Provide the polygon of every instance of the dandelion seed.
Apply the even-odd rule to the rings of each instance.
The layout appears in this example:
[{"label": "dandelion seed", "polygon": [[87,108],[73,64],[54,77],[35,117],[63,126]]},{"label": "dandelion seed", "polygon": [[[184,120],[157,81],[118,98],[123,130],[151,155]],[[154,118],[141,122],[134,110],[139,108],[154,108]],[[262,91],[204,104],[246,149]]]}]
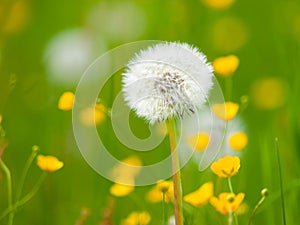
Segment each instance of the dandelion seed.
[{"label": "dandelion seed", "polygon": [[206,100],[208,93],[212,86],[212,67],[208,64],[205,56],[195,48],[183,43],[165,43],[159,44],[142,51],[131,60],[127,66],[127,70],[123,74],[123,90],[126,101],[130,107],[136,111],[137,115],[144,118],[152,123],[165,121],[167,119],[176,116],[182,118],[186,115],[193,114]]},{"label": "dandelion seed", "polygon": [[217,161],[217,162],[212,163],[211,168],[212,171],[217,175],[222,178],[228,178],[234,176],[239,171],[240,165],[240,161],[239,157],[235,156],[225,156]]},{"label": "dandelion seed", "polygon": [[204,184],[197,190],[184,196],[184,201],[185,201],[192,205],[196,207],[199,207],[207,203],[209,200],[213,195],[213,184],[212,182],[208,182]]},{"label": "dandelion seed", "polygon": [[210,203],[216,210],[222,214],[226,215],[230,213],[230,212],[234,212],[238,209],[242,202],[245,196],[245,194],[244,193],[240,193],[236,195],[233,193],[224,192],[219,195],[217,199],[217,197],[213,197],[210,199]]},{"label": "dandelion seed", "polygon": [[212,64],[215,72],[221,76],[225,77],[229,77],[230,76],[235,72],[239,65],[239,59],[237,56],[233,55],[228,55],[230,56],[221,57],[214,60]]},{"label": "dandelion seed", "polygon": [[74,94],[71,92],[64,92],[61,96],[58,103],[58,108],[64,111],[67,111],[72,110],[74,102]]},{"label": "dandelion seed", "polygon": [[64,166],[64,163],[58,160],[56,157],[52,156],[47,156],[39,155],[37,158],[37,164],[41,170],[51,173],[52,172],[54,172],[60,169]]}]

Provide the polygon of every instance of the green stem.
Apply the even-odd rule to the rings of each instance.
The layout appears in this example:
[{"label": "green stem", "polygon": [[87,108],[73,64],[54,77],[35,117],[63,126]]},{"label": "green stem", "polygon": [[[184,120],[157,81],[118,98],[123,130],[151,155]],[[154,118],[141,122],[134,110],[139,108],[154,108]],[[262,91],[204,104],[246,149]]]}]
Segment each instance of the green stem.
[{"label": "green stem", "polygon": [[37,146],[33,146],[32,151],[32,152],[25,165],[23,171],[20,181],[19,187],[16,197],[16,201],[19,201],[20,198],[22,193],[23,188],[25,181],[26,178],[30,167],[38,152],[38,148]]},{"label": "green stem", "polygon": [[228,183],[230,191],[230,192],[234,193],[233,190],[231,179],[231,177],[228,177]]},{"label": "green stem", "polygon": [[[0,157],[0,166],[3,170],[6,176],[7,182],[8,199],[8,208],[12,208],[12,185],[11,174],[9,169],[2,160]],[[9,212],[8,225],[12,225],[13,223],[13,211],[11,211]]]},{"label": "green stem", "polygon": [[277,137],[275,140],[275,146],[277,158],[279,174],[280,188],[281,198],[281,202],[283,214],[282,213],[283,224],[286,225],[286,221],[285,208],[284,195],[283,182],[282,175],[281,164],[279,152],[278,139]]},{"label": "green stem", "polygon": [[226,100],[229,101],[231,100],[232,94],[232,87],[233,83],[232,81],[232,77],[230,77],[232,76],[228,77],[225,79],[226,93]]},{"label": "green stem", "polygon": [[166,225],[167,223],[167,219],[165,209],[165,194],[163,191],[162,195],[163,193],[162,209],[163,223],[163,225]]},{"label": "green stem", "polygon": [[235,220],[235,224],[238,225],[239,224],[238,221],[237,215],[238,214],[234,213],[233,214]]},{"label": "green stem", "polygon": [[181,179],[180,170],[179,159],[176,140],[176,127],[175,120],[176,119],[172,118],[168,121],[167,125],[170,138],[170,146],[172,161],[173,185],[174,183],[174,213],[175,217],[176,225],[183,225],[183,219],[182,198]]},{"label": "green stem", "polygon": [[31,200],[33,196],[37,193],[41,186],[41,185],[44,181],[48,173],[47,172],[43,172],[43,174],[42,174],[37,182],[30,192],[21,199],[21,200],[16,203],[16,206],[19,207],[25,204],[30,200]]},{"label": "green stem", "polygon": [[231,210],[229,211],[228,224],[231,225],[232,225],[232,211]]},{"label": "green stem", "polygon": [[[232,184],[231,179],[231,177],[228,177],[228,183],[230,191],[230,192],[234,193]],[[235,224],[238,225],[238,219],[236,214],[232,212],[231,215],[232,213],[235,221]],[[232,218],[232,215],[231,216]]]},{"label": "green stem", "polygon": [[248,225],[251,225],[252,222],[257,211],[257,210],[261,204],[262,204],[266,197],[264,196],[262,196],[262,197],[256,205],[252,212],[249,220]]},{"label": "green stem", "polygon": [[36,194],[44,180],[47,175],[47,174],[45,171],[40,177],[36,184],[35,185],[30,192],[26,195],[20,200],[13,205],[12,205],[1,214],[0,219],[0,220],[4,218],[6,216],[12,212],[16,211],[17,209],[25,204],[30,200],[31,200],[34,195]]}]

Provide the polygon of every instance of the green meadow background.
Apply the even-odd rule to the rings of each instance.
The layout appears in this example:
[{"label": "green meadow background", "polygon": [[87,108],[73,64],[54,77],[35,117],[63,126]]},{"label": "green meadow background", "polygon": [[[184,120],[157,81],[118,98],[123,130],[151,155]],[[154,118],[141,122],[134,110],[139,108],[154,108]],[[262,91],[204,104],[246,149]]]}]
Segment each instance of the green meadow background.
[{"label": "green meadow background", "polygon": [[[0,5],[0,113],[3,117],[2,126],[9,144],[2,157],[11,170],[13,182],[13,191],[17,189],[23,167],[30,154],[32,145],[40,146],[41,154],[54,155],[65,163],[64,168],[48,176],[37,194],[30,202],[19,209],[15,217],[14,225],[32,224],[51,225],[75,225],[84,207],[91,213],[84,225],[99,225],[109,201],[113,201],[108,189],[113,183],[98,175],[83,159],[76,145],[73,134],[71,111],[65,112],[58,109],[57,105],[59,98],[64,91],[76,91],[76,84],[86,67],[95,59],[108,50],[125,43],[141,40],[159,40],[187,42],[197,47],[206,54],[210,62],[218,57],[233,54],[239,57],[240,65],[232,78],[233,83],[231,100],[239,104],[241,96],[248,96],[247,108],[240,113],[244,121],[249,139],[249,143],[241,158],[241,171],[232,179],[235,191],[246,193],[245,201],[249,207],[249,211],[240,216],[240,224],[246,224],[252,209],[260,198],[261,188],[268,188],[270,194],[259,210],[253,224],[283,225],[283,213],[280,195],[280,186],[278,165],[275,148],[275,136],[279,141],[279,151],[282,169],[285,206],[286,224],[292,225],[297,223],[300,210],[300,115],[299,111],[300,95],[300,2],[296,0],[237,0],[230,7],[223,9],[215,9],[207,6],[200,0],[137,0],[133,1],[123,0],[59,0],[1,0]],[[153,204],[146,202],[144,195],[152,186],[138,187],[129,197],[116,198],[112,221],[117,224],[131,212],[145,210],[151,214],[152,218],[151,224],[161,224],[161,204]],[[191,164],[182,170],[183,192],[187,193],[199,187],[202,183],[211,179],[218,180],[208,171],[201,173]],[[109,117],[98,126],[99,134],[107,138],[103,141],[115,156],[121,159],[136,152],[124,148],[114,139]],[[219,215],[209,204],[193,211],[202,217],[201,224],[227,224],[225,216]],[[120,74],[116,74],[113,83],[109,81],[100,97],[106,107],[111,107],[114,96],[119,92],[121,87]],[[0,170],[0,213],[7,208],[7,193],[5,175]],[[24,189],[24,193],[28,192],[35,183],[41,172],[34,162],[31,168]],[[146,164],[168,155],[167,138],[159,150],[142,159]],[[133,128],[142,137],[147,137],[148,133],[146,123],[133,117]],[[265,86],[258,91],[256,87],[261,81],[269,78],[276,79],[278,86]],[[276,105],[269,107],[262,107],[260,101],[275,101]],[[218,77],[220,84],[225,92],[225,78]],[[172,206],[168,205],[167,214],[172,215]],[[0,224],[7,224],[6,219],[2,219]],[[224,184],[224,192],[228,188]]]}]

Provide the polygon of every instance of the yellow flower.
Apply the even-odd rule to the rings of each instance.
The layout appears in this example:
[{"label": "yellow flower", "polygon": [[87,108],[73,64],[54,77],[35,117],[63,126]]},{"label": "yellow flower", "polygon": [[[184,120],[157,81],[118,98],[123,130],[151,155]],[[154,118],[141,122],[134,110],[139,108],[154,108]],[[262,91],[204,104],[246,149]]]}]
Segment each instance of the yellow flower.
[{"label": "yellow flower", "polygon": [[226,121],[232,120],[236,115],[238,111],[240,105],[232,102],[226,102],[222,104],[214,104],[212,107],[212,109],[216,116],[220,119]]},{"label": "yellow flower", "polygon": [[209,200],[213,195],[213,184],[212,182],[208,182],[204,184],[197,190],[184,196],[184,201],[185,201],[192,205],[196,207],[199,207],[207,203]]},{"label": "yellow flower", "polygon": [[87,108],[80,112],[80,122],[86,126],[91,126],[95,124],[97,125],[104,121],[106,117],[107,110],[106,107],[102,104],[96,104],[96,106]]},{"label": "yellow flower", "polygon": [[214,68],[214,71],[221,76],[226,77],[231,76],[236,70],[239,65],[239,59],[237,56],[233,55],[229,55],[227,56],[218,58],[214,60],[212,64]]},{"label": "yellow flower", "polygon": [[47,172],[54,172],[62,168],[64,164],[63,162],[59,161],[56,157],[52,156],[47,156],[39,155],[37,158],[37,164],[41,170],[43,170]]},{"label": "yellow flower", "polygon": [[126,185],[115,183],[117,184],[112,185],[110,188],[110,193],[115,196],[117,197],[121,197],[129,195],[134,189],[134,186],[132,185]]},{"label": "yellow flower", "polygon": [[205,5],[211,8],[216,9],[225,9],[231,6],[235,1],[236,0],[202,0]]},{"label": "yellow flower", "polygon": [[271,110],[279,108],[284,105],[287,99],[287,88],[285,83],[281,80],[277,78],[265,78],[257,81],[252,85],[251,90],[251,97],[254,105],[258,108],[265,110]]},{"label": "yellow flower", "polygon": [[165,193],[168,191],[171,185],[172,184],[168,181],[160,180],[157,182],[157,188],[160,192]]},{"label": "yellow flower", "polygon": [[200,132],[200,133],[193,135],[190,138],[189,136],[188,142],[190,146],[196,150],[201,151],[205,150],[209,143],[209,136],[205,133]]},{"label": "yellow flower", "polygon": [[150,223],[151,219],[151,217],[149,213],[145,211],[141,211],[143,212],[133,212],[130,214],[128,216],[124,221],[123,219],[122,225],[146,225]]},{"label": "yellow flower", "polygon": [[232,176],[236,174],[238,171],[240,167],[240,161],[239,157],[235,156],[225,156],[217,161],[217,162],[212,163],[211,168],[212,171],[217,175],[222,178],[227,178]]},{"label": "yellow flower", "polygon": [[67,111],[72,110],[74,102],[74,94],[71,92],[64,92],[61,96],[58,103],[58,108],[64,111]]},{"label": "yellow flower", "polygon": [[[173,196],[174,192],[174,188],[173,183],[172,181],[159,181],[155,187],[154,187],[147,193],[146,198],[149,202],[154,203],[155,203],[159,202],[163,200],[163,193],[165,193],[165,202],[172,202],[174,198]],[[163,192],[162,186],[166,187],[169,186],[167,191]]]},{"label": "yellow flower", "polygon": [[245,196],[245,194],[244,193],[240,193],[236,195],[234,193],[230,193],[224,192],[219,195],[218,198],[216,197],[215,196],[210,199],[210,204],[220,213],[225,215],[230,213],[231,212],[235,212],[239,207],[243,200]]},{"label": "yellow flower", "polygon": [[247,133],[242,132],[238,132],[233,134],[229,137],[229,143],[230,147],[234,150],[238,150],[237,151],[241,150],[245,148],[248,142],[248,138],[246,134]]},{"label": "yellow flower", "polygon": [[1,123],[3,118],[1,114],[0,115],[0,125]]}]

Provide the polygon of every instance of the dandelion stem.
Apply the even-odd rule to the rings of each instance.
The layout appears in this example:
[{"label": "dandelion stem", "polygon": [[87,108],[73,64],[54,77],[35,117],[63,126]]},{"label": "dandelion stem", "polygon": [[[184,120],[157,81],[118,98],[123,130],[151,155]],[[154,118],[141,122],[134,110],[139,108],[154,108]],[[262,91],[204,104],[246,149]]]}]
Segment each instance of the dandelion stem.
[{"label": "dandelion stem", "polygon": [[230,191],[230,192],[234,193],[233,190],[231,179],[231,177],[228,177],[228,183]]},{"label": "dandelion stem", "polygon": [[[8,208],[12,208],[12,186],[11,173],[9,169],[2,160],[0,157],[0,166],[4,172],[6,176],[7,182],[8,199]],[[8,225],[12,225],[13,223],[13,211],[11,211],[9,212]]]},{"label": "dandelion stem", "polygon": [[179,160],[176,139],[176,135],[175,120],[176,119],[172,118],[167,123],[168,127],[168,131],[170,136],[170,145],[172,161],[173,185],[174,183],[174,213],[175,217],[176,225],[183,225],[183,220],[182,199],[181,180],[180,169]]}]

